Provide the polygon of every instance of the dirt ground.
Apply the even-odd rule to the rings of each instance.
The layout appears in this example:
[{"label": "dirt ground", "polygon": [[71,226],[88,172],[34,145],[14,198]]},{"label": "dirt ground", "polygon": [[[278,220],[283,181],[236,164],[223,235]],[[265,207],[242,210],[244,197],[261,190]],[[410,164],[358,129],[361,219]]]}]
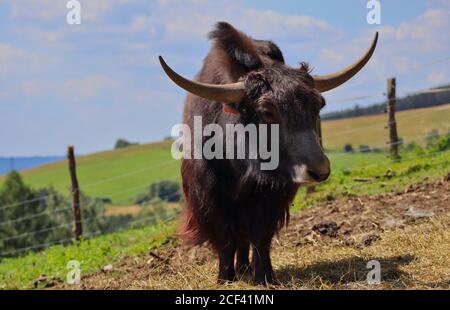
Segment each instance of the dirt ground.
[{"label": "dirt ground", "polygon": [[[273,242],[272,259],[276,275],[281,285],[270,288],[289,289],[410,289],[431,288],[450,289],[450,175],[438,182],[411,186],[401,192],[393,193],[370,197],[368,196],[343,198],[303,210],[292,216],[290,224]],[[265,288],[252,286],[250,275],[237,281],[223,286],[216,285],[217,260],[207,247],[187,249],[179,245],[175,238],[160,248],[140,257],[128,257],[120,263],[82,279],[81,289],[214,289],[219,288],[242,289]],[[367,263],[373,260],[379,261],[381,271],[381,284],[368,284],[367,279],[368,270]],[[55,288],[74,288],[58,286]]]}]

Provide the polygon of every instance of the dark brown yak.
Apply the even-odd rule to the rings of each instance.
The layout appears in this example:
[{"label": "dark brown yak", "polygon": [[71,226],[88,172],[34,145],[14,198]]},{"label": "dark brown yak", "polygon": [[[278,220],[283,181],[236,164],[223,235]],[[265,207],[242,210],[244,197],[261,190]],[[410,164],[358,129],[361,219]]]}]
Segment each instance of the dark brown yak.
[{"label": "dark brown yak", "polygon": [[[330,164],[319,143],[315,131],[320,109],[326,104],[321,94],[344,83],[357,73],[368,61],[373,54],[378,38],[377,34],[370,48],[360,60],[339,72],[325,76],[311,76],[307,65],[303,63],[299,69],[285,65],[283,55],[277,46],[269,41],[254,40],[226,23],[220,22],[210,36],[214,43],[195,81],[188,80],[175,73],[160,56],[160,62],[167,75],[178,85],[189,92],[185,103],[184,123],[193,128],[193,116],[202,116],[203,126],[216,123],[225,130],[225,124],[279,124],[279,167],[271,172],[259,169],[260,160],[183,159],[181,171],[186,202],[182,235],[188,244],[195,245],[209,242],[219,257],[219,282],[232,281],[245,272],[252,270],[254,283],[276,283],[270,259],[271,241],[275,233],[288,222],[290,205],[300,185],[326,181],[330,172]],[[250,246],[252,250],[252,260],[250,265],[249,258]]]}]

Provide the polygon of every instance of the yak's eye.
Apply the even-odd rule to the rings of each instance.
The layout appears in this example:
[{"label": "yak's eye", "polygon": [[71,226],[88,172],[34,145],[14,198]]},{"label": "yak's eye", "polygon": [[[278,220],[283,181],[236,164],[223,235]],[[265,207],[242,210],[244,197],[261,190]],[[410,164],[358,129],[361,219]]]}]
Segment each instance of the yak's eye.
[{"label": "yak's eye", "polygon": [[324,98],[321,98],[320,103],[320,109],[322,109],[326,106],[326,102]]},{"label": "yak's eye", "polygon": [[274,122],[276,119],[275,113],[269,110],[265,109],[263,110],[261,110],[260,113],[259,113],[263,120],[267,122]]}]

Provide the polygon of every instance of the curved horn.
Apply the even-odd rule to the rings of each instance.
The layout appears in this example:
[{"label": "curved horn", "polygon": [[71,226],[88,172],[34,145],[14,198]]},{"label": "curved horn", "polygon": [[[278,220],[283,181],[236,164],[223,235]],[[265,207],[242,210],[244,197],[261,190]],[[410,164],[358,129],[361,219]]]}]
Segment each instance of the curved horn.
[{"label": "curved horn", "polygon": [[373,54],[377,44],[378,38],[378,31],[376,33],[371,46],[365,54],[365,55],[353,64],[338,72],[329,75],[321,76],[314,76],[315,88],[321,92],[325,92],[333,89],[341,85],[350,79],[362,69],[367,63],[370,59]]},{"label": "curved horn", "polygon": [[165,72],[173,82],[182,88],[191,93],[203,98],[210,100],[227,103],[237,103],[241,101],[245,94],[244,87],[244,83],[240,82],[231,84],[217,85],[203,83],[189,80],[181,76],[174,71],[169,67],[161,56],[159,56],[159,60]]}]

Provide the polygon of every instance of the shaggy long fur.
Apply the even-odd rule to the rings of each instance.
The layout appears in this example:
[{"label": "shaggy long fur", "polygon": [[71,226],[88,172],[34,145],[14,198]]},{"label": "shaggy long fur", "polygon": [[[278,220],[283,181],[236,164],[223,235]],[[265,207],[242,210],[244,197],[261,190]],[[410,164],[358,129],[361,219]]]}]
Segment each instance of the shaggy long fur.
[{"label": "shaggy long fur", "polygon": [[[285,66],[283,56],[279,48],[270,41],[255,40],[238,31],[227,23],[219,23],[210,36],[213,41],[213,47],[204,61],[204,65],[197,77],[198,81],[215,84],[231,83],[240,80],[244,81],[247,94],[246,99],[238,104],[238,114],[224,113],[222,103],[209,101],[190,94],[186,99],[183,122],[193,128],[193,116],[202,116],[203,126],[210,124],[218,124],[225,130],[225,124],[269,123],[273,121],[265,119],[260,112],[261,106],[268,103],[277,117],[275,122],[280,124],[280,167],[273,171],[260,171],[258,160],[191,160],[185,159],[182,163],[183,189],[186,201],[182,233],[184,241],[191,246],[209,242],[218,253],[220,261],[219,272],[219,279],[232,280],[236,271],[249,263],[248,256],[249,246],[253,245],[254,257],[253,265],[255,282],[274,282],[269,254],[271,238],[289,221],[289,207],[299,186],[292,182],[288,167],[291,163],[293,138],[289,133],[314,128],[323,99],[315,89],[307,65],[303,64],[301,68],[295,69]],[[321,156],[321,149],[314,146],[310,150]],[[236,270],[232,268],[235,252],[237,257]]]}]

